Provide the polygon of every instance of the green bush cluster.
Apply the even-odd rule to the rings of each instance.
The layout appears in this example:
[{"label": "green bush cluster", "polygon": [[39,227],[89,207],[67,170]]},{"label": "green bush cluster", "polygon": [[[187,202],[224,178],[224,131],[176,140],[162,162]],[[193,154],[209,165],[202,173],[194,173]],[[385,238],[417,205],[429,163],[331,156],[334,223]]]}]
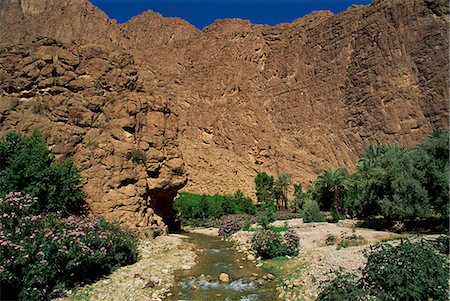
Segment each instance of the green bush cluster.
[{"label": "green bush cluster", "polygon": [[269,229],[265,229],[255,233],[251,241],[251,245],[254,252],[263,259],[269,259],[274,258],[278,256],[294,256],[298,255],[299,249],[299,237],[292,230],[286,231],[283,236],[279,233]]},{"label": "green bush cluster", "polygon": [[449,149],[449,132],[442,130],[435,130],[431,136],[410,150],[398,144],[371,146],[365,150],[357,166],[357,171],[351,175],[345,168],[331,169],[326,170],[320,174],[314,184],[309,190],[311,195],[319,204],[322,211],[332,211],[334,221],[342,218],[344,213],[353,217],[368,218],[379,216],[392,220],[401,220],[419,218],[431,218],[444,220],[448,219],[449,163],[448,157]]},{"label": "green bush cluster", "polygon": [[37,198],[38,202],[34,203],[35,209],[41,212],[59,212],[65,216],[75,213],[80,213],[86,209],[85,202],[85,194],[81,186],[81,179],[78,169],[73,165],[73,161],[70,158],[56,163],[54,155],[51,154],[42,136],[38,130],[35,130],[30,136],[24,136],[14,132],[7,133],[5,137],[0,143],[0,194],[4,195],[12,191],[19,191]]},{"label": "green bush cluster", "polygon": [[336,278],[325,286],[318,298],[319,301],[336,300],[362,300],[369,297],[376,300],[448,300],[448,277],[449,267],[446,254],[439,253],[432,245],[424,241],[419,242],[401,241],[400,244],[386,243],[373,246],[367,254],[367,264],[362,272],[362,276],[358,281],[356,275],[338,273]]},{"label": "green bush cluster", "polygon": [[141,164],[146,162],[147,158],[145,152],[141,150],[137,149],[133,149],[135,150],[131,150],[127,155],[127,157],[129,160],[131,159],[133,163],[137,164]]},{"label": "green bush cluster", "polygon": [[325,218],[321,212],[318,203],[314,200],[307,199],[304,203],[303,207],[301,211],[301,216],[303,217],[303,221],[306,223],[313,222],[324,222]]},{"label": "green bush cluster", "polygon": [[47,300],[56,297],[77,284],[93,281],[122,265],[133,263],[137,260],[138,253],[136,236],[114,224],[97,217],[88,219],[72,216],[64,218],[55,214],[40,214],[34,209],[37,199],[17,192],[8,194],[4,199],[0,199],[0,226],[0,286],[2,290],[1,299],[38,300]]},{"label": "green bush cluster", "polygon": [[343,235],[337,245],[337,249],[345,248],[354,246],[358,246],[363,244],[367,242],[366,241],[363,236],[358,235],[357,236],[355,232],[353,232],[352,235]]},{"label": "green bush cluster", "polygon": [[57,163],[38,130],[28,136],[23,136],[11,131],[0,143],[0,195],[4,196],[0,201],[0,300],[49,300],[72,288],[77,284],[93,281],[122,265],[136,262],[138,254],[137,247],[138,241],[136,235],[98,217],[90,218],[81,218],[85,212],[85,195],[81,187],[81,177],[70,158]]},{"label": "green bush cluster", "polygon": [[174,208],[177,218],[181,223],[183,225],[204,225],[211,219],[217,219],[225,215],[232,214],[253,214],[256,212],[256,208],[251,199],[247,197],[239,190],[233,195],[198,195],[190,193],[179,193],[178,196],[174,201]]}]

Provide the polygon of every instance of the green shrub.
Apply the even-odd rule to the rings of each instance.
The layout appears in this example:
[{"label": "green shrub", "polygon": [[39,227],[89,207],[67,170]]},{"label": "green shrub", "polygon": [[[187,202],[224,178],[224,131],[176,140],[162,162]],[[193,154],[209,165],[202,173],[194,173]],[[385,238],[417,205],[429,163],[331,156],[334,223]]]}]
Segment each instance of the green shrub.
[{"label": "green shrub", "polygon": [[363,244],[367,242],[366,241],[362,236],[356,235],[356,234],[353,230],[353,234],[348,236],[343,236],[337,246],[337,249],[345,248],[354,246],[358,246]]},{"label": "green shrub", "polygon": [[449,268],[446,254],[441,254],[429,244],[423,241],[419,242],[401,241],[399,245],[386,243],[373,246],[366,255],[368,260],[362,272],[362,278],[356,281],[356,275],[338,273],[336,279],[325,285],[317,300],[323,301],[330,300],[409,300],[415,301],[424,300],[448,300],[448,276]]},{"label": "green shrub", "polygon": [[327,301],[346,300],[351,301],[362,300],[366,300],[367,294],[364,289],[360,288],[357,284],[357,276],[353,274],[344,273],[341,271],[335,272],[335,277],[332,281],[321,283],[322,290],[317,299],[317,301]]},{"label": "green shrub", "polygon": [[73,165],[73,161],[70,159],[65,160],[60,163],[55,162],[55,157],[49,152],[48,148],[39,131],[35,130],[30,136],[24,136],[20,135],[15,132],[9,132],[0,143],[0,194],[4,195],[11,191],[21,191],[22,193],[37,197],[39,201],[33,203],[34,208],[40,212],[55,212],[59,211],[62,215],[79,214],[83,213],[86,209],[86,205],[84,200],[85,194],[81,186],[81,178],[79,174],[79,170]]},{"label": "green shrub", "polygon": [[145,163],[147,159],[146,155],[144,151],[137,149],[133,149],[135,150],[131,150],[127,155],[127,158],[132,160],[133,163],[138,164]]},{"label": "green shrub", "polygon": [[284,238],[285,250],[283,255],[293,256],[297,256],[299,252],[299,245],[300,239],[297,235],[294,230],[290,229],[284,233],[283,238]]},{"label": "green shrub", "polygon": [[251,214],[255,213],[256,209],[250,198],[244,196],[242,192],[238,190],[233,196],[227,195],[200,195],[189,193],[179,193],[174,202],[174,209],[178,219],[182,225],[204,225],[208,224],[211,219],[217,219],[228,214]]},{"label": "green shrub", "polygon": [[49,300],[80,283],[91,282],[121,266],[135,262],[138,255],[137,245],[138,241],[135,235],[122,229],[116,225],[97,217],[89,219],[72,216],[65,218],[52,214],[39,214],[33,209],[36,199],[20,193],[9,193],[5,199],[0,199],[0,222],[2,226],[0,232],[0,286],[4,295],[0,296],[3,299],[36,300]]},{"label": "green shrub", "polygon": [[328,234],[326,239],[325,242],[326,245],[334,245],[337,241],[337,239],[335,235],[329,234]]},{"label": "green shrub", "polygon": [[325,218],[321,212],[318,203],[314,200],[305,200],[305,201],[302,212],[301,213],[303,217],[303,221],[306,223],[313,222],[324,222]]},{"label": "green shrub", "polygon": [[380,244],[372,247],[368,255],[368,259],[367,264],[363,271],[363,281],[365,285],[378,295],[382,296],[383,299],[398,300],[448,300],[448,262],[446,256],[439,254],[432,246],[425,242],[418,242],[402,241],[399,245],[395,246],[388,244]]},{"label": "green shrub", "polygon": [[256,208],[251,199],[251,198],[247,197],[238,189],[235,193],[232,198],[232,203],[233,201],[236,205],[235,206],[236,208],[234,213],[256,214]]},{"label": "green shrub", "polygon": [[271,222],[270,221],[269,217],[265,215],[260,215],[257,219],[257,223],[264,229],[269,229],[269,226]]},{"label": "green shrub", "polygon": [[299,249],[299,237],[292,231],[287,231],[284,236],[279,233],[269,229],[256,232],[252,238],[251,242],[252,248],[256,253],[259,256],[264,259],[269,259],[274,258],[278,256],[286,256],[284,255],[294,256],[298,255]]}]

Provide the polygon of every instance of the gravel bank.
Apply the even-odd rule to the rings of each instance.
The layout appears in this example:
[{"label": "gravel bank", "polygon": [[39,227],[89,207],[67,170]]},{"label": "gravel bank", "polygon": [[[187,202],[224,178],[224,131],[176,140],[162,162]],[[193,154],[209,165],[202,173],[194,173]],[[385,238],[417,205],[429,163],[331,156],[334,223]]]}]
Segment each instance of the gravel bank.
[{"label": "gravel bank", "polygon": [[[366,248],[371,244],[386,239],[391,239],[399,236],[394,233],[356,228],[354,233],[351,222],[335,224],[327,223],[314,223],[304,224],[302,220],[296,219],[297,220],[279,221],[275,222],[271,225],[278,226],[287,226],[295,231],[300,238],[300,252],[298,256],[290,258],[282,268],[283,279],[283,283],[278,286],[280,300],[315,300],[320,290],[320,284],[334,276],[333,271],[340,269],[340,268],[347,272],[359,273],[359,269],[365,265],[366,259],[361,251]],[[338,241],[353,234],[365,238],[361,245],[338,249],[336,243],[332,245],[326,245],[326,238],[333,235]],[[239,231],[232,236],[232,239],[236,241],[242,251],[246,251],[250,250],[250,242],[253,232]],[[264,260],[260,263],[264,264]]]},{"label": "gravel bank", "polygon": [[174,283],[174,274],[177,269],[191,269],[195,264],[196,255],[193,249],[193,245],[183,241],[181,235],[171,234],[167,236],[160,236],[153,240],[142,240],[140,247],[140,251],[141,257],[139,261],[132,265],[120,268],[104,279],[89,285],[68,292],[67,296],[53,300],[56,301],[73,301],[77,300],[108,301],[136,301],[147,300],[158,301],[162,299],[165,295],[170,294],[170,288]]}]

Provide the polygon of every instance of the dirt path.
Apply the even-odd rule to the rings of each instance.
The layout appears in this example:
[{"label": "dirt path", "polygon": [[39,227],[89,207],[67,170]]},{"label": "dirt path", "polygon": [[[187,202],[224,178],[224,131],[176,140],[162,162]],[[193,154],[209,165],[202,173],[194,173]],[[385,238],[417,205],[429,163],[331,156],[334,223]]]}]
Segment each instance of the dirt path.
[{"label": "dirt path", "polygon": [[189,269],[195,265],[195,261],[196,255],[193,251],[193,245],[183,241],[180,235],[171,234],[168,236],[161,236],[149,241],[142,241],[140,247],[141,259],[136,263],[119,269],[107,277],[105,279],[70,292],[68,296],[54,300],[55,301],[70,301],[81,300],[86,301],[90,300],[94,301],[133,301],[150,300],[155,301],[162,300],[165,295],[170,294],[170,288],[174,282],[174,274],[176,269]]}]

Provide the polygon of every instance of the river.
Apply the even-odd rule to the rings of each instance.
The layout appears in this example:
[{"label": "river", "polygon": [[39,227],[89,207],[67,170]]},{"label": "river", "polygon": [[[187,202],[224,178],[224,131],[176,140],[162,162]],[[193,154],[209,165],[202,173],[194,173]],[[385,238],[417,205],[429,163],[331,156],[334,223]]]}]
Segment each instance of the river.
[{"label": "river", "polygon": [[[186,233],[187,239],[193,243],[198,247],[198,253],[197,263],[191,270],[180,270],[176,276],[176,283],[172,289],[172,295],[167,297],[165,300],[172,301],[192,301],[196,300],[203,301],[223,300],[230,301],[234,300],[247,301],[258,301],[277,300],[276,281],[269,281],[262,279],[265,271],[260,268],[256,267],[254,263],[247,260],[242,259],[247,256],[237,252],[233,246],[233,243],[222,239],[216,236],[209,236],[191,233]],[[227,273],[230,278],[230,282],[222,282],[218,280],[221,273]]]}]

